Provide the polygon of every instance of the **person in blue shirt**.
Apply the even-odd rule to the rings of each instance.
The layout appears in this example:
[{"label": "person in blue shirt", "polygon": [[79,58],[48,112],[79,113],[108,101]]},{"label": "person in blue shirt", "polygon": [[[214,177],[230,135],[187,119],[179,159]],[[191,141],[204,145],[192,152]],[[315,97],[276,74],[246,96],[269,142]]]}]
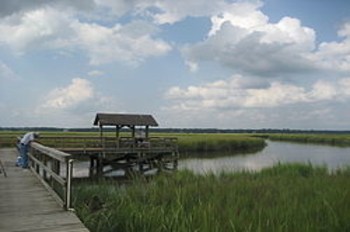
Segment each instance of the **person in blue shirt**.
[{"label": "person in blue shirt", "polygon": [[40,137],[38,132],[28,132],[21,138],[20,143],[20,160],[18,164],[18,166],[22,167],[23,168],[28,168],[28,149],[31,142]]}]

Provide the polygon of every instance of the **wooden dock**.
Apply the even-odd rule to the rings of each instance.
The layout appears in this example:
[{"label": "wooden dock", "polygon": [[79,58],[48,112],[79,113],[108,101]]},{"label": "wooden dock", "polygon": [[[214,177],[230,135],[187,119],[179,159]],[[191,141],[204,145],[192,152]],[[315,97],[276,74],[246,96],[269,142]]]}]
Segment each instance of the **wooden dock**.
[{"label": "wooden dock", "polygon": [[72,212],[64,210],[43,186],[30,170],[24,170],[15,166],[16,158],[18,154],[15,148],[5,148],[0,150],[0,157],[7,174],[7,178],[1,172],[0,176],[0,231],[26,232],[30,231],[71,232],[87,232],[89,231],[82,223],[76,215]]},{"label": "wooden dock", "polygon": [[37,141],[48,148],[57,150],[65,153],[75,160],[85,161],[90,160],[89,177],[102,177],[114,172],[124,173],[124,177],[133,172],[143,175],[147,172],[171,171],[177,169],[179,154],[177,140],[175,137],[149,137],[140,139],[132,137],[107,137],[85,136],[43,136]]}]

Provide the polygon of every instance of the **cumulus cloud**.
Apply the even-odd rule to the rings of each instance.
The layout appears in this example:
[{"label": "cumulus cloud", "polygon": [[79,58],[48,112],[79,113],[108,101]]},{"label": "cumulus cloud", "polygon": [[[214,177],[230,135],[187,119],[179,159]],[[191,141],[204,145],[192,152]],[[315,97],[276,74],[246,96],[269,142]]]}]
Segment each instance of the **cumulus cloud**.
[{"label": "cumulus cloud", "polygon": [[[350,100],[350,78],[343,78],[334,82],[332,81],[318,80],[308,86],[272,81],[250,78],[237,75],[227,79],[219,80],[200,85],[193,85],[186,87],[180,87],[176,86],[169,88],[164,97],[168,100],[168,105],[162,108],[162,114],[166,121],[181,127],[203,127],[203,125],[214,127],[227,128],[256,128],[274,128],[278,127],[282,128],[286,127],[295,128],[326,128],[343,128],[347,126],[345,118],[349,109],[347,102]],[[181,117],[176,117],[176,115],[181,115]],[[342,117],[341,121],[336,121]]]},{"label": "cumulus cloud", "polygon": [[331,70],[335,70],[340,71],[346,73],[350,71],[350,22],[346,22],[343,26],[338,32],[338,34],[343,40],[336,42],[324,42],[319,45],[319,48],[315,54],[312,54],[312,58],[316,61],[321,63],[325,69]]},{"label": "cumulus cloud", "polygon": [[174,23],[180,21],[189,16],[195,17],[210,16],[219,13],[223,9],[227,8],[230,3],[226,0],[195,0],[187,1],[181,0],[177,1],[169,0],[131,0],[77,0],[73,1],[69,0],[28,0],[24,1],[18,0],[4,0],[1,2],[0,17],[4,17],[15,14],[33,10],[49,6],[62,9],[65,11],[68,9],[86,13],[95,18],[101,18],[100,14],[112,17],[119,17],[127,15],[139,16],[145,18],[151,18],[156,24]]},{"label": "cumulus cloud", "polygon": [[69,25],[72,19],[66,14],[50,8],[46,8],[26,12],[22,14],[6,18],[0,22],[0,29],[2,32],[0,36],[0,44],[3,44],[12,48],[15,52],[20,54],[32,49],[45,48],[55,45],[61,44],[60,47],[62,47],[64,41],[68,42],[69,37],[72,33],[72,31],[68,25]]},{"label": "cumulus cloud", "polygon": [[160,39],[155,39],[154,36],[157,32],[156,28],[150,24],[142,21],[136,21],[125,24],[116,24],[110,27],[104,26],[94,23],[80,22],[72,12],[62,12],[49,6],[6,18],[0,22],[0,29],[2,32],[0,36],[0,44],[6,45],[13,49],[17,54],[22,54],[33,49],[46,49],[75,51],[78,49],[84,51],[90,59],[90,63],[96,65],[113,62],[123,62],[129,64],[137,64],[152,56],[159,56],[165,54],[171,50],[171,46],[167,43]]},{"label": "cumulus cloud", "polygon": [[182,51],[188,63],[193,66],[197,63],[205,61],[210,61],[217,62],[238,72],[251,74],[261,76],[275,76],[292,74],[311,71],[316,68],[313,60],[309,56],[315,48],[315,33],[313,29],[303,26],[297,18],[285,17],[276,23],[270,23],[267,16],[260,11],[261,3],[239,2],[231,5],[221,13],[212,17],[212,27],[208,34],[208,38],[205,40],[196,44],[185,46]]},{"label": "cumulus cloud", "polygon": [[349,40],[350,28],[349,23],[344,25],[338,33],[344,40],[337,42],[321,43],[318,47],[315,42],[315,33],[313,29],[302,25],[301,20],[290,17],[284,17],[276,23],[269,22],[269,18],[260,9],[264,3],[259,0],[230,2],[225,0],[211,1],[201,0],[187,1],[157,0],[113,1],[109,0],[69,1],[52,0],[48,1],[35,0],[23,1],[13,1],[5,0],[3,6],[3,15],[9,16],[4,18],[0,24],[0,30],[5,33],[0,34],[0,43],[8,45],[16,52],[20,54],[32,49],[43,48],[75,50],[78,48],[86,52],[91,64],[97,65],[112,62],[122,62],[134,65],[144,61],[147,57],[164,55],[173,48],[166,42],[156,38],[157,26],[145,21],[138,21],[122,24],[116,23],[100,24],[94,23],[79,16],[83,12],[90,12],[92,18],[99,17],[107,11],[114,16],[113,22],[117,21],[121,16],[131,15],[135,18],[146,20],[150,18],[157,24],[174,23],[189,17],[210,17],[212,24],[207,39],[199,43],[185,46],[182,52],[191,71],[196,71],[202,61],[214,61],[241,73],[247,73],[262,76],[275,76],[309,72],[320,70],[338,70],[346,72],[350,69],[350,61],[349,54],[350,44]]},{"label": "cumulus cloud", "polygon": [[209,109],[221,111],[243,108],[254,108],[277,107],[300,103],[312,103],[331,100],[334,101],[342,101],[347,100],[350,96],[350,78],[344,78],[335,83],[323,81],[318,81],[308,88],[291,84],[287,84],[276,81],[274,81],[266,86],[245,86],[241,76],[234,76],[226,80],[221,80],[198,86],[190,86],[186,88],[181,88],[176,86],[169,89],[165,96],[175,104],[170,107],[177,110],[198,111],[205,109]]},{"label": "cumulus cloud", "polygon": [[147,57],[164,55],[171,50],[171,46],[167,43],[159,39],[153,39],[152,36],[156,31],[154,27],[146,22],[138,21],[123,25],[118,24],[111,28],[109,28],[95,24],[77,23],[72,26],[77,34],[79,42],[79,46],[83,47],[83,49],[87,51],[90,58],[90,63],[96,65],[117,61],[125,62],[129,64],[137,64],[143,61]]},{"label": "cumulus cloud", "polygon": [[[75,2],[54,0],[46,1],[37,0],[19,1],[10,1],[6,0],[3,4],[3,18],[0,24],[1,33],[0,38],[0,43],[11,48],[19,55],[35,49],[58,49],[62,54],[63,50],[73,51],[78,48],[86,52],[91,64],[97,65],[116,61],[135,65],[150,57],[164,55],[173,48],[168,43],[155,37],[158,31],[156,25],[140,20],[123,24],[115,23],[121,16],[129,14],[145,19],[151,18],[156,24],[172,23],[182,20],[189,16],[210,16],[214,14],[218,14],[230,4],[226,0],[212,1],[199,0],[191,1],[173,1],[169,0],[163,1],[154,0],[118,1],[105,0],[73,1]],[[91,19],[81,20],[85,17],[79,17],[84,10],[89,10],[92,18],[98,17],[107,11],[112,13],[115,17],[108,25],[104,24],[91,23]],[[195,69],[197,65],[193,64],[192,68]]]},{"label": "cumulus cloud", "polygon": [[49,91],[42,96],[40,100],[33,105],[31,109],[35,109],[34,111],[18,107],[18,105],[16,108],[21,110],[17,117],[26,119],[29,122],[34,125],[44,126],[67,127],[87,127],[92,126],[92,122],[93,118],[97,112],[110,111],[114,111],[114,109],[121,109],[122,107],[113,97],[102,94],[97,90],[91,81],[83,78],[73,78],[68,85],[55,88]]},{"label": "cumulus cloud", "polygon": [[82,10],[86,9],[84,10],[92,9],[95,5],[93,0],[77,0],[73,1],[69,0],[24,0],[26,1],[20,0],[2,0],[1,3],[0,13],[0,17],[5,17],[14,14],[16,14],[37,9],[42,7],[49,6],[57,7],[62,8],[74,8]]},{"label": "cumulus cloud", "polygon": [[276,23],[269,22],[269,18],[260,10],[262,3],[246,2],[231,3],[232,4],[220,14],[211,17],[212,27],[208,34],[207,39],[198,43],[184,46],[182,52],[191,71],[197,70],[201,62],[208,61],[217,62],[222,65],[230,68],[238,73],[261,76],[283,76],[321,71],[346,72],[350,71],[350,23],[345,23],[338,33],[341,40],[332,42],[324,42],[318,45],[316,43],[316,34],[313,29],[302,25],[302,23],[299,19],[290,17],[283,17]]},{"label": "cumulus cloud", "polygon": [[64,109],[76,106],[94,97],[94,89],[92,85],[88,80],[80,78],[74,78],[70,84],[66,87],[58,88],[54,89],[49,93],[45,102],[43,105],[43,108],[60,109]]},{"label": "cumulus cloud", "polygon": [[110,110],[114,108],[120,108],[119,104],[111,97],[100,93],[96,90],[92,82],[86,79],[82,78],[73,78],[69,84],[70,85],[55,88],[51,90],[43,97],[42,102],[37,109],[37,114],[45,114],[55,112],[75,112],[78,116],[87,112],[96,112],[102,110]]},{"label": "cumulus cloud", "polygon": [[253,29],[258,27],[265,26],[268,22],[268,17],[258,10],[262,5],[261,1],[252,2],[248,2],[241,1],[243,2],[233,3],[228,5],[224,8],[222,8],[219,14],[215,14],[211,17],[212,27],[209,33],[209,36],[212,36],[219,32],[224,23],[228,22],[232,25],[238,27],[250,30],[255,30]]}]

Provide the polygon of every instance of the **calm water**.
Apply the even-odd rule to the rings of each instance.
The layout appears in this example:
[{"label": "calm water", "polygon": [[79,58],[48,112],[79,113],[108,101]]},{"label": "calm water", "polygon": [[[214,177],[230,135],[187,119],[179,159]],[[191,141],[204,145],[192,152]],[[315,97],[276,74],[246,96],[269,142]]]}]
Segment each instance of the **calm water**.
[{"label": "calm water", "polygon": [[282,163],[310,163],[314,165],[326,165],[331,171],[346,166],[350,166],[350,147],[346,148],[322,145],[315,145],[294,143],[282,142],[277,142],[267,141],[268,146],[260,152],[253,154],[238,155],[230,157],[226,157],[207,159],[191,159],[181,160],[179,163],[179,169],[188,169],[193,171],[196,173],[204,173],[211,172],[216,173],[224,171],[233,172],[231,171],[247,170],[258,171],[264,168],[273,166],[279,162]]}]

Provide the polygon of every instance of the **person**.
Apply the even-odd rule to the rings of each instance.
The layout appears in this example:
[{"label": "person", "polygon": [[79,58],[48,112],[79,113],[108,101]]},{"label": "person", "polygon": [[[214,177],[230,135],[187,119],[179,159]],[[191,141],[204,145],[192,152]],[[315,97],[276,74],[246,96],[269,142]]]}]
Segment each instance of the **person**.
[{"label": "person", "polygon": [[28,132],[21,138],[20,143],[20,159],[19,166],[23,168],[28,168],[28,149],[30,145],[31,142],[40,137],[38,132]]}]

